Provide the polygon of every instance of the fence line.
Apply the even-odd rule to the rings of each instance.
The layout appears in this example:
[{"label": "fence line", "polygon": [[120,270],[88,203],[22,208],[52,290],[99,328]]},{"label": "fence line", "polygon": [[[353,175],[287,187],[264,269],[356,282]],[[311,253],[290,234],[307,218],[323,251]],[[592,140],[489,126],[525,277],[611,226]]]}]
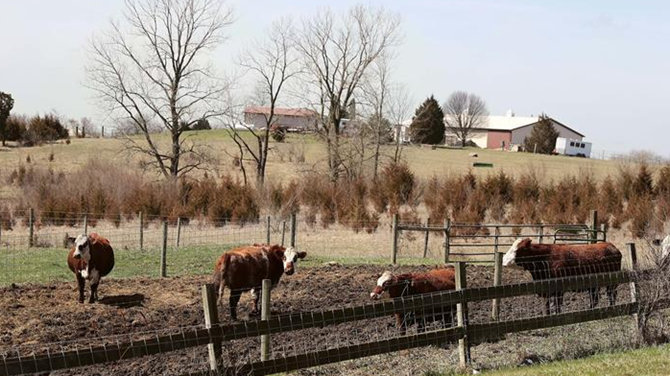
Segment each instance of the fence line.
[{"label": "fence line", "polygon": [[[201,326],[171,334],[126,343],[106,344],[57,353],[36,354],[26,357],[3,358],[0,364],[0,373],[7,376],[52,371],[130,359],[238,339],[333,325],[385,316],[399,312],[425,311],[434,308],[485,300],[569,290],[616,285],[633,281],[633,274],[626,272],[615,272],[577,276],[498,286],[477,288],[402,297],[387,301],[337,309],[275,316],[267,320],[258,320],[226,325],[211,323],[211,327]],[[576,323],[629,314],[637,310],[637,302],[583,312],[529,319],[505,321],[489,324],[461,326],[459,330],[442,330],[438,339],[472,335],[471,339],[494,338],[500,334]],[[352,346],[341,349],[327,350],[317,354],[326,354],[342,351],[352,359],[378,353],[382,348],[393,349],[411,345],[411,340],[432,342],[429,332],[416,335]],[[290,363],[286,357],[256,364],[259,370],[254,369],[254,374],[277,371],[277,367],[285,367],[318,363],[319,359],[312,358],[318,353],[295,357],[297,363]],[[323,362],[332,362],[332,357],[324,356]]]}]

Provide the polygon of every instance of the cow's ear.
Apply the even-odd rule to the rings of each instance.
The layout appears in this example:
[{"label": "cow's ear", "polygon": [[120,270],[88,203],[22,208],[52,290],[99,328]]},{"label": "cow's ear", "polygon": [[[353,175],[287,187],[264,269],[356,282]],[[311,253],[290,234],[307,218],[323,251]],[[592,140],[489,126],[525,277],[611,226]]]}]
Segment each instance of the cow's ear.
[{"label": "cow's ear", "polygon": [[298,258],[303,259],[307,256],[306,252],[302,251],[303,252],[298,252],[297,255]]}]

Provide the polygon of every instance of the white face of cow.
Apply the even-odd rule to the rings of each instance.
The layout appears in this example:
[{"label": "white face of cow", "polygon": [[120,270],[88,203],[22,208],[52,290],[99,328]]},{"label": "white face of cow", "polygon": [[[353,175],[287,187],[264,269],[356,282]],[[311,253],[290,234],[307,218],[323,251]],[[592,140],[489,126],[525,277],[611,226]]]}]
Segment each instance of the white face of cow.
[{"label": "white face of cow", "polygon": [[75,251],[73,255],[75,259],[82,259],[89,263],[90,259],[90,245],[89,240],[87,236],[82,234],[77,237],[74,244],[75,248]]},{"label": "white face of cow", "polygon": [[521,243],[524,239],[517,239],[506,253],[503,258],[503,266],[508,267],[517,266],[516,262],[516,258],[517,252]]},{"label": "white face of cow", "polygon": [[284,252],[283,261],[284,273],[288,275],[292,275],[295,271],[298,260],[303,258],[306,256],[306,252],[298,252],[292,247],[288,247]]},{"label": "white face of cow", "polygon": [[386,271],[378,278],[376,287],[373,290],[369,296],[373,299],[378,299],[383,295],[384,290],[393,279],[393,275],[391,271]]},{"label": "white face of cow", "polygon": [[662,254],[661,255],[661,259],[663,259],[670,255],[670,235],[669,235],[665,237],[661,245]]}]

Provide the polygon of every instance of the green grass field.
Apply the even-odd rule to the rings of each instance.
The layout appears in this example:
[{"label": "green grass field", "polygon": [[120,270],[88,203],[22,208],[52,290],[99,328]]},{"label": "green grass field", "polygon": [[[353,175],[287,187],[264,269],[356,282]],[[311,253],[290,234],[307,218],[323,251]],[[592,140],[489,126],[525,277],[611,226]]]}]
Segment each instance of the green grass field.
[{"label": "green grass field", "polygon": [[[41,284],[53,282],[69,281],[74,278],[67,266],[67,250],[62,248],[35,248],[31,249],[11,248],[0,250],[0,287],[16,283],[36,283]],[[240,244],[227,244],[223,246],[195,246],[175,248],[168,248],[167,255],[167,276],[186,276],[209,275],[213,270],[215,262],[222,253],[235,247]],[[160,274],[160,249],[151,249],[142,251],[136,250],[115,250],[115,266],[109,278],[131,278],[142,277],[157,278]],[[386,257],[370,257],[310,255],[299,264],[304,267],[311,267],[333,262],[344,265],[390,265],[390,259]],[[436,265],[440,263],[439,259],[421,258],[403,258],[402,265]]]},{"label": "green grass field", "polygon": [[490,372],[483,372],[484,375],[495,376],[499,375],[520,376],[598,376],[602,375],[615,376],[651,376],[670,375],[670,344],[665,346],[645,348],[627,352],[600,354],[587,358],[569,361],[559,361],[535,366],[508,368]]}]

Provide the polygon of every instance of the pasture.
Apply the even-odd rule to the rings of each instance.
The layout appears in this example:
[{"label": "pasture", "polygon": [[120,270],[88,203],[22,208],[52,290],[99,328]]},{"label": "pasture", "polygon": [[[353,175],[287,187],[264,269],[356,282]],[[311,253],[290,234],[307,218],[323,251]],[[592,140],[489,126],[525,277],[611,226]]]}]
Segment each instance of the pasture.
[{"label": "pasture", "polygon": [[[615,161],[589,159],[510,152],[482,149],[451,149],[439,148],[432,151],[430,147],[404,146],[402,155],[419,179],[427,179],[433,176],[451,173],[460,174],[472,169],[474,173],[483,175],[502,170],[512,175],[524,174],[531,168],[542,177],[549,179],[559,178],[567,174],[591,173],[598,179],[616,172],[621,162]],[[22,148],[11,145],[0,149],[0,165],[5,174],[21,165],[27,165],[26,160],[29,156],[32,164],[38,166],[51,167],[56,171],[72,171],[82,166],[94,155],[101,160],[112,160],[125,163],[131,167],[139,169],[139,156],[130,155],[124,151],[125,140],[113,138],[91,138],[81,139],[73,138],[69,145],[62,142],[27,148]],[[289,134],[285,143],[272,142],[267,169],[270,179],[284,182],[299,176],[301,172],[316,169],[323,169],[326,165],[325,145],[314,135]],[[207,151],[217,161],[211,171],[239,176],[239,169],[233,166],[232,160],[236,153],[237,147],[225,130],[217,130],[188,132],[185,137],[204,146]],[[382,150],[383,160],[388,160],[394,151],[394,145],[383,145]],[[472,168],[473,162],[484,162],[493,163],[494,168]],[[167,134],[160,134],[155,136],[158,144],[167,144]],[[469,157],[469,153],[474,152],[478,153],[478,158]],[[252,166],[248,165],[246,170],[253,171]],[[244,135],[247,139],[251,137],[248,133]],[[53,161],[48,160],[53,153]]]},{"label": "pasture", "polygon": [[[182,276],[163,279],[141,277],[126,279],[111,278],[103,280],[99,292],[102,301],[93,305],[77,303],[74,282],[54,282],[47,284],[25,284],[0,288],[0,305],[10,309],[0,319],[0,327],[8,328],[0,338],[0,349],[45,350],[57,351],[85,343],[112,343],[131,339],[140,342],[144,335],[185,329],[204,324],[199,287],[210,279],[206,276]],[[588,353],[631,345],[632,319],[624,317],[602,321],[507,335],[506,339],[473,346],[473,363],[476,367],[491,368],[517,364],[531,355],[546,360],[576,357]],[[369,303],[369,294],[379,274],[389,266],[376,265],[360,266],[329,265],[313,267],[301,267],[294,276],[285,276],[272,296],[272,315],[338,308]],[[458,363],[457,346],[447,345],[416,349],[299,371],[303,375],[419,374],[436,370],[454,372]],[[391,316],[322,328],[306,329],[272,336],[272,356],[283,356],[398,336]],[[206,368],[207,348],[199,347],[169,354],[122,362],[58,372],[59,375],[99,374],[104,375],[129,374],[180,374]],[[501,304],[501,321],[542,315],[542,304],[537,296],[528,296],[504,299]],[[257,359],[259,352],[258,337],[224,343],[224,361],[229,365]],[[469,266],[467,284],[472,287],[492,285],[493,269],[488,266]],[[469,305],[471,323],[491,322],[489,301]],[[584,293],[571,293],[566,296],[566,313],[586,309],[588,301]],[[527,273],[514,270],[504,270],[504,281],[529,281]],[[250,295],[245,293],[239,307],[240,319],[246,319],[251,309]],[[401,272],[425,270],[425,266],[401,266],[395,269]],[[229,323],[228,311],[220,307],[219,318],[224,323]],[[626,286],[620,286],[619,299],[623,302],[628,300]]]}]

